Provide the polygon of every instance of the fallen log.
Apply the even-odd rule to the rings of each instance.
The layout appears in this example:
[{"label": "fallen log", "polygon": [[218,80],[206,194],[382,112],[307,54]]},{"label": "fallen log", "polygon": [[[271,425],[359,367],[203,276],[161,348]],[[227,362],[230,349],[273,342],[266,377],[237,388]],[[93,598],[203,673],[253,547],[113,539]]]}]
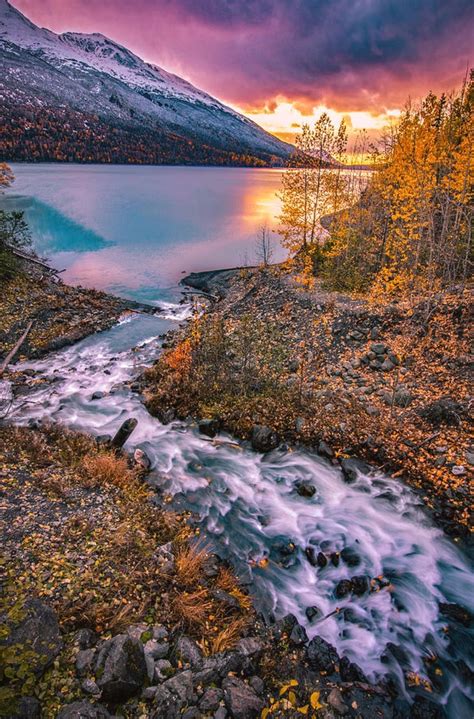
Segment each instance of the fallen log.
[{"label": "fallen log", "polygon": [[125,420],[116,433],[111,442],[112,447],[118,449],[122,448],[136,427],[138,423],[137,419],[133,418],[128,418],[130,419]]},{"label": "fallen log", "polygon": [[10,352],[7,355],[5,359],[0,367],[0,376],[4,373],[8,365],[16,354],[25,340],[29,333],[33,325],[33,321],[30,321],[26,329]]}]

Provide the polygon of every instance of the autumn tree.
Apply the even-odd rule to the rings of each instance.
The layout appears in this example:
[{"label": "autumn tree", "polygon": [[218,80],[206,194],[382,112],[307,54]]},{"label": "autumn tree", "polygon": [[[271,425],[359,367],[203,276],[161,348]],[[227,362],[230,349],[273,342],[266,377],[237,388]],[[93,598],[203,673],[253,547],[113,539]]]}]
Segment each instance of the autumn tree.
[{"label": "autumn tree", "polygon": [[0,165],[0,192],[11,185],[14,180],[14,175],[12,169],[7,163],[3,162]]},{"label": "autumn tree", "polygon": [[271,233],[267,223],[264,223],[259,230],[257,236],[255,250],[257,260],[263,268],[267,268],[271,263],[273,255],[273,247],[271,237]]},{"label": "autumn tree", "polygon": [[350,210],[341,213],[331,229],[331,238],[324,250],[324,274],[329,285],[339,289],[370,290],[374,297],[415,296],[421,292],[428,293],[467,279],[472,271],[472,207],[474,180],[472,159],[474,138],[473,110],[474,100],[473,76],[458,93],[437,97],[431,93],[417,106],[407,105],[397,126],[386,140],[383,152],[366,188],[361,191],[359,199]]}]

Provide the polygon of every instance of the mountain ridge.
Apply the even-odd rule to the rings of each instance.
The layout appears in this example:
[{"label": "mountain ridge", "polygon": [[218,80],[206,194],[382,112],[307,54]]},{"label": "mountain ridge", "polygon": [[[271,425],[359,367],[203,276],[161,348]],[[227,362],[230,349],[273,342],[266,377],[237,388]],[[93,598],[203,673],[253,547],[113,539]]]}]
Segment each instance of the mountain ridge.
[{"label": "mountain ridge", "polygon": [[[103,148],[105,162],[133,161],[154,163],[282,165],[293,148],[266,132],[252,121],[188,82],[156,65],[147,63],[129,49],[100,33],[84,33],[66,32],[59,35],[45,28],[39,28],[6,0],[0,0],[0,118],[6,128],[0,135],[0,153],[4,159],[74,159],[98,162]],[[114,142],[103,141],[108,127],[122,144],[123,150]],[[73,146],[85,141],[81,130],[86,125],[90,135],[87,149]],[[61,134],[60,125],[72,126],[74,142]],[[19,127],[27,141],[27,148],[20,148],[21,135],[14,126]],[[35,126],[39,121],[42,131],[34,142]],[[178,150],[174,159],[172,148],[174,142]],[[45,136],[42,144],[40,134]]]}]

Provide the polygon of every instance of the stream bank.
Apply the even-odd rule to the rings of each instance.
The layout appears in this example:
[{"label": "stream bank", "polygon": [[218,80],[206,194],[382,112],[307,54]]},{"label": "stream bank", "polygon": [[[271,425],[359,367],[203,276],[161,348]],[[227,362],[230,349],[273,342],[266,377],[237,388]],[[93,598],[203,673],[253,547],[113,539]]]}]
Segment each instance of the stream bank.
[{"label": "stream bank", "polygon": [[[461,607],[469,604],[468,569],[461,555],[422,516],[417,498],[395,480],[358,471],[353,482],[347,485],[336,468],[306,450],[287,451],[282,447],[262,456],[222,433],[213,439],[201,434],[193,423],[178,421],[165,425],[151,417],[142,404],[140,377],[161,351],[159,336],[168,328],[160,317],[135,315],[111,329],[39,361],[28,362],[17,368],[23,388],[12,409],[11,420],[19,425],[40,424],[45,418],[96,435],[113,434],[125,417],[136,416],[139,426],[126,447],[129,452],[142,451],[149,458],[151,471],[146,480],[156,491],[155,502],[193,514],[193,525],[219,555],[233,564],[269,620],[277,619],[276,628],[258,630],[258,638],[266,644],[255,673],[249,675],[240,657],[236,666],[224,663],[218,709],[203,710],[198,689],[179,694],[178,688],[194,685],[185,665],[176,665],[177,682],[163,688],[161,681],[146,695],[151,718],[156,700],[171,706],[169,718],[189,709],[189,716],[253,717],[274,698],[270,716],[300,716],[292,701],[318,717],[442,717],[439,701],[449,704],[448,715],[458,719],[467,708],[462,697],[468,677],[464,620],[470,621],[468,613],[444,618],[439,603]],[[245,716],[237,713],[244,697],[247,701]],[[406,681],[411,695],[397,694]],[[86,709],[102,717],[108,709]],[[98,694],[92,697],[92,704],[103,703]],[[240,682],[228,681],[236,670]],[[251,622],[249,635],[258,627],[257,622]],[[130,717],[138,710],[132,700]],[[366,674],[376,684],[370,687]],[[410,706],[408,696],[417,698]],[[69,671],[76,672],[70,659]]]}]

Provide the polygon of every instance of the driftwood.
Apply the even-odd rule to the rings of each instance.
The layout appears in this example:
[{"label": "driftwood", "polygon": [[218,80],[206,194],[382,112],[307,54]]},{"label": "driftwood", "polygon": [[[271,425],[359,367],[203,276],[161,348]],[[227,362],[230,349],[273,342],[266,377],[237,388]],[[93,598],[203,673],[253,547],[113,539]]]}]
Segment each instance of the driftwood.
[{"label": "driftwood", "polygon": [[4,373],[8,365],[16,354],[25,340],[31,329],[34,321],[30,321],[26,329],[10,352],[8,354],[0,367],[0,377]]},{"label": "driftwood", "polygon": [[116,433],[111,442],[112,447],[117,449],[122,448],[136,427],[138,423],[137,419],[133,418],[128,418],[130,419],[125,420]]},{"label": "driftwood", "polygon": [[45,261],[16,249],[9,247],[10,251],[16,256],[20,258],[33,263],[41,266],[49,270],[52,274],[57,274],[64,271],[64,270],[59,271],[47,264]]}]

